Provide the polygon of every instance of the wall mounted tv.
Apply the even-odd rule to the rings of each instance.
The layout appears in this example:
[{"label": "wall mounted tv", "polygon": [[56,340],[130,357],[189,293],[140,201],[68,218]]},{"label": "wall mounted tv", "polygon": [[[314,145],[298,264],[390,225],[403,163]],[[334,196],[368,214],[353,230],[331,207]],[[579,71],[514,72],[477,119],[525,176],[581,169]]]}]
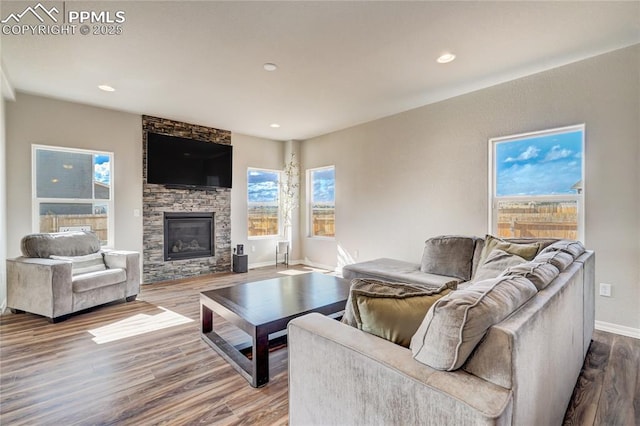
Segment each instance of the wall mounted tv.
[{"label": "wall mounted tv", "polygon": [[215,187],[232,188],[232,146],[179,137],[165,135],[147,132],[147,182],[153,184],[159,184],[167,186],[205,189]]}]

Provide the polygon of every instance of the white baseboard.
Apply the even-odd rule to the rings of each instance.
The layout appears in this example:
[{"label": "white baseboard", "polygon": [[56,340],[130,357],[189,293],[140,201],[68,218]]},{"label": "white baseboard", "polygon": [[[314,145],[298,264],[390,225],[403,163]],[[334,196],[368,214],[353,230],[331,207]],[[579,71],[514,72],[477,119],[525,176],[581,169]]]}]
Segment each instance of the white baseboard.
[{"label": "white baseboard", "polygon": [[596,330],[608,332],[621,335],[638,339],[640,339],[640,329],[624,326],[612,323],[605,322],[595,320],[595,328]]},{"label": "white baseboard", "polygon": [[[274,266],[275,265],[275,261],[268,261],[266,262],[252,263],[248,265],[248,269],[253,269],[270,266]],[[290,267],[292,265],[296,265],[303,264],[303,261],[299,260],[291,260],[289,263]],[[279,262],[278,265],[281,265],[281,262]]]},{"label": "white baseboard", "polygon": [[[313,262],[306,260],[291,260],[289,263],[290,266],[297,265],[302,265],[309,266],[315,268],[324,269],[333,272],[337,269],[333,266],[329,266]],[[253,263],[248,265],[248,269],[252,269],[270,266],[274,266],[275,265],[274,261],[270,261],[266,262]],[[280,266],[280,262],[278,265]]]},{"label": "white baseboard", "polygon": [[303,261],[300,261],[301,264],[315,268],[324,269],[328,271],[334,272],[338,269],[334,266],[325,265],[307,260]]}]

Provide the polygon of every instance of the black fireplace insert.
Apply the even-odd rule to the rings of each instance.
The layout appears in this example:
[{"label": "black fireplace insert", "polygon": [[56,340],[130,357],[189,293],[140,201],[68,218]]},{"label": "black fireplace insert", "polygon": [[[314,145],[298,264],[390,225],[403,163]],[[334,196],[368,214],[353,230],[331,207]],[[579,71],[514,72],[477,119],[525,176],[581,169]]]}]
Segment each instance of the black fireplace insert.
[{"label": "black fireplace insert", "polygon": [[167,261],[197,258],[214,256],[214,212],[188,212],[172,213],[164,212],[164,260]]}]

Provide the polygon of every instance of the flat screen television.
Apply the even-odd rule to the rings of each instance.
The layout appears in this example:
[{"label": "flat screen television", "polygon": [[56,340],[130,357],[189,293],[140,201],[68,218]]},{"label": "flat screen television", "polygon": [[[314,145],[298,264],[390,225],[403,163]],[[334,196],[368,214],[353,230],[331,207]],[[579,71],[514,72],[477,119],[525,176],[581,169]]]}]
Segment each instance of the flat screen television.
[{"label": "flat screen television", "polygon": [[165,135],[147,132],[147,182],[153,184],[159,184],[167,186],[205,189],[217,187],[232,188],[232,146],[179,137]]}]

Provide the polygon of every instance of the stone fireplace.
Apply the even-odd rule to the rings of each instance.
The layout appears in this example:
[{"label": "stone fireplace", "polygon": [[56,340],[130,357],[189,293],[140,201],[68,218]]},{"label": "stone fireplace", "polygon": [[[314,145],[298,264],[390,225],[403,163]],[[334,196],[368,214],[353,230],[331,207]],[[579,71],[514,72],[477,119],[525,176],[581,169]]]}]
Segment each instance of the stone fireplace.
[{"label": "stone fireplace", "polygon": [[[150,283],[191,277],[199,275],[231,271],[231,190],[227,188],[185,189],[168,188],[162,185],[150,184],[146,182],[146,143],[147,132],[157,133],[231,145],[231,133],[228,131],[149,116],[142,116],[143,144],[143,283]],[[172,236],[165,234],[165,221],[167,215],[184,235],[173,241]],[[199,218],[198,224],[187,219]],[[209,241],[203,240],[203,235],[209,236]],[[205,220],[211,225],[204,225]]]},{"label": "stone fireplace", "polygon": [[164,212],[164,260],[167,261],[214,256],[215,252],[214,239],[214,213],[209,213],[205,212],[201,213],[182,213]]}]

